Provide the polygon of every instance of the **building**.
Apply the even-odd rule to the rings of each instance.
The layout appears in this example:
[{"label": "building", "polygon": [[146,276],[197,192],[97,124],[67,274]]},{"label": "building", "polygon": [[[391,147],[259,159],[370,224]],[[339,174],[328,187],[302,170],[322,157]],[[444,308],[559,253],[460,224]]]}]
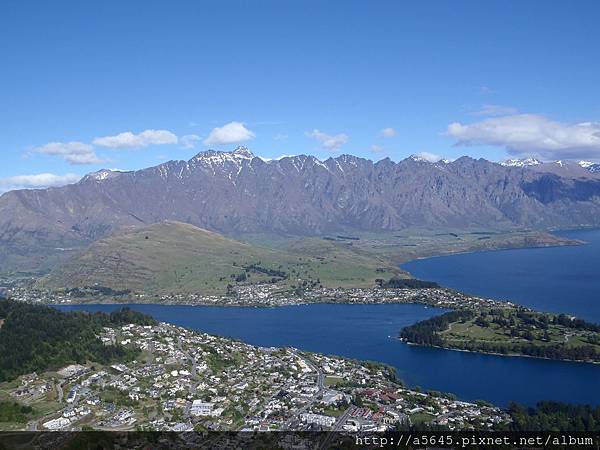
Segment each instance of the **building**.
[{"label": "building", "polygon": [[214,407],[214,403],[203,402],[200,400],[194,400],[192,404],[191,410],[191,414],[197,416],[211,416],[213,412]]},{"label": "building", "polygon": [[65,367],[57,372],[59,375],[65,378],[69,378],[83,373],[87,371],[86,367],[81,365],[76,364],[74,365],[70,365],[66,367]]},{"label": "building", "polygon": [[44,427],[50,430],[56,430],[61,429],[66,427],[70,424],[70,420],[66,418],[61,417],[44,423],[43,424]]},{"label": "building", "polygon": [[192,424],[188,423],[178,423],[171,427],[171,431],[178,432],[189,432],[194,430]]},{"label": "building", "polygon": [[328,391],[324,393],[323,397],[322,402],[323,403],[327,405],[332,405],[346,400],[348,401],[350,400],[347,395],[337,391],[333,390],[328,390]]},{"label": "building", "polygon": [[68,393],[66,400],[67,403],[73,403],[77,398],[78,392],[76,387],[73,387]]},{"label": "building", "polygon": [[304,413],[300,415],[300,419],[304,422],[311,424],[316,424],[321,426],[330,427],[334,425],[336,421],[336,417],[327,416],[318,414],[308,413]]}]

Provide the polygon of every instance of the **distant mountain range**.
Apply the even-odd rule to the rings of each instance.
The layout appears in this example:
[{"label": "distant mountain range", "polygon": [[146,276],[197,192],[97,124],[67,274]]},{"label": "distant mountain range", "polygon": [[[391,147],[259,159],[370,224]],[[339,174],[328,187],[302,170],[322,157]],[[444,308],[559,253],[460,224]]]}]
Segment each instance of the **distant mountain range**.
[{"label": "distant mountain range", "polygon": [[600,163],[596,163],[588,161],[582,161],[560,160],[548,162],[543,162],[533,157],[521,159],[511,159],[501,162],[500,164],[507,167],[527,167],[540,172],[553,173],[564,177],[583,178],[595,178],[600,179]]},{"label": "distant mountain range", "polygon": [[266,161],[253,155],[248,149],[241,147],[231,152],[209,151],[200,153],[188,161],[172,161],[142,170],[127,172],[103,170],[88,175],[77,183],[57,188],[10,191],[0,197],[0,252],[5,256],[0,263],[0,271],[23,266],[34,258],[38,267],[53,266],[54,258],[65,259],[60,255],[110,235],[123,226],[146,225],[167,220],[174,220],[233,236],[249,233],[273,233],[303,235],[316,235],[336,231],[390,231],[409,227],[506,229],[514,227],[538,228],[592,226],[600,226],[600,179],[595,165],[577,165],[586,175],[539,169],[547,164],[498,164],[482,159],[462,157],[454,161],[429,162],[414,156],[396,163],[387,158],[376,162],[349,155],[343,155],[322,161],[312,156],[301,155]]}]

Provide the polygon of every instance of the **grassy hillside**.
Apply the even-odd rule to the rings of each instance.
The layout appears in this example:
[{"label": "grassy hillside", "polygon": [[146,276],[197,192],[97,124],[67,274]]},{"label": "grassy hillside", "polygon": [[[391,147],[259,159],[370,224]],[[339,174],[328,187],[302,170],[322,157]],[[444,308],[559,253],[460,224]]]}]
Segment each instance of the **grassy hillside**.
[{"label": "grassy hillside", "polygon": [[544,247],[581,244],[583,242],[555,236],[545,232],[529,230],[498,230],[439,228],[433,229],[412,228],[399,231],[339,233],[331,233],[320,238],[305,238],[300,240],[296,237],[267,234],[239,234],[238,239],[265,247],[294,251],[295,246],[315,246],[325,248],[327,242],[350,249],[355,253],[378,257],[396,264],[401,264],[414,259],[468,252],[517,248]]},{"label": "grassy hillside", "polygon": [[82,253],[37,282],[39,288],[56,290],[98,286],[108,288],[114,292],[190,293],[225,294],[228,285],[273,282],[283,286],[297,286],[302,284],[321,285],[331,287],[359,287],[374,286],[377,278],[387,279],[401,271],[389,263],[359,250],[355,250],[343,244],[319,239],[300,239],[285,250],[261,247],[229,239],[219,234],[178,222],[165,222],[138,228],[132,228],[106,239],[96,242]]},{"label": "grassy hillside", "polygon": [[514,308],[452,311],[426,320],[404,328],[401,332],[401,337],[409,342],[425,345],[432,345],[446,348],[509,355],[522,355],[554,359],[600,362],[600,325],[590,323],[563,315],[559,315],[521,310]]}]

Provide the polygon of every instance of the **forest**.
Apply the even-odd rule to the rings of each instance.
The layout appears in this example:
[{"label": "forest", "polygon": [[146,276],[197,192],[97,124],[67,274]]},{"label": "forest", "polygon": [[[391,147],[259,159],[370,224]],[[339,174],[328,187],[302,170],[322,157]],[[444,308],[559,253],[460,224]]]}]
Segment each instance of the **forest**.
[{"label": "forest", "polygon": [[509,426],[510,430],[517,431],[547,431],[559,432],[563,431],[596,432],[600,431],[600,406],[578,405],[548,401],[544,401],[538,403],[535,407],[531,408],[521,405],[515,403],[511,403],[508,410],[513,421]]},{"label": "forest", "polygon": [[34,411],[32,407],[26,405],[22,405],[16,402],[8,401],[0,401],[0,423],[12,422],[17,423],[26,423],[28,419]]},{"label": "forest", "polygon": [[458,310],[449,312],[417,323],[413,325],[403,328],[400,333],[400,338],[411,343],[435,346],[443,346],[444,342],[439,332],[446,330],[452,322],[471,320],[476,314],[470,310]]},{"label": "forest", "polygon": [[439,288],[438,284],[434,282],[421,280],[418,279],[393,277],[387,281],[380,279],[375,280],[381,288],[406,289],[418,289],[435,288]]},{"label": "forest", "polygon": [[104,345],[98,336],[103,327],[116,327],[124,324],[133,323],[143,325],[153,325],[157,322],[149,316],[124,308],[110,313],[62,312],[52,307],[30,304],[8,300],[0,300],[0,317],[2,324],[0,331],[0,381],[7,381],[28,373],[58,368],[71,363],[84,363],[88,361],[103,363],[128,360],[136,355],[136,350],[118,345]]}]

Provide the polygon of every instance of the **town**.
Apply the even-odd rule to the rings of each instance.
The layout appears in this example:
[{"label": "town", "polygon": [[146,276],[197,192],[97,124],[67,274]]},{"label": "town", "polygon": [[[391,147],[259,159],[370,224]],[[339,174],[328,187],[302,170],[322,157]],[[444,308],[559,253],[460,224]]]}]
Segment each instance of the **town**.
[{"label": "town", "polygon": [[[34,289],[34,279],[23,279],[19,280],[0,280],[0,294],[17,301],[54,305],[65,304],[104,303],[123,304],[134,303],[209,306],[237,306],[272,307],[319,303],[370,304],[396,303],[401,304],[423,304],[428,306],[451,309],[516,308],[514,303],[468,295],[448,288],[383,288],[379,287],[365,288],[329,288],[283,289],[277,284],[268,283],[244,284],[232,287],[227,295],[204,295],[200,293],[193,293],[164,295],[141,293],[116,294],[112,291],[97,286],[75,291],[54,291]],[[524,311],[528,308],[518,307]]]},{"label": "town", "polygon": [[475,404],[459,401],[449,395],[405,388],[395,377],[393,369],[376,363],[363,363],[338,357],[302,352],[293,348],[265,348],[193,331],[165,323],[153,326],[127,325],[116,328],[105,328],[99,337],[106,345],[115,344],[137,347],[141,351],[134,361],[104,366],[89,363],[69,365],[55,372],[30,373],[10,382],[0,384],[0,391],[42,413],[25,425],[27,430],[117,430],[202,431],[213,430],[242,431],[293,430],[299,431],[326,430],[355,432],[386,431],[401,426],[436,424],[452,430],[475,429],[491,429],[511,419],[500,409],[484,403]]}]

